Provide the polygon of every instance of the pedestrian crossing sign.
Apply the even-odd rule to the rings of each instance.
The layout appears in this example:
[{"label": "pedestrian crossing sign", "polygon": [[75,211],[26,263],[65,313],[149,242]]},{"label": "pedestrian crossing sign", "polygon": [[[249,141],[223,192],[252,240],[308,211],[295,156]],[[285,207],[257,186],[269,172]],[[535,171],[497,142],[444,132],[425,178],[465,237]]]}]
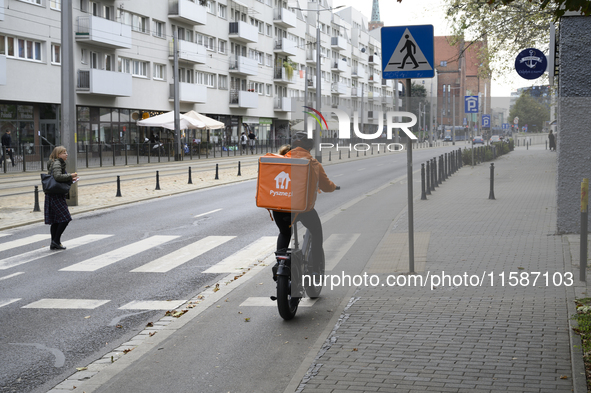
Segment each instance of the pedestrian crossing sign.
[{"label": "pedestrian crossing sign", "polygon": [[417,25],[413,26],[397,26],[383,27],[381,30],[382,54],[382,79],[417,79],[430,78],[434,77],[435,70],[434,63],[434,32],[433,25]]}]

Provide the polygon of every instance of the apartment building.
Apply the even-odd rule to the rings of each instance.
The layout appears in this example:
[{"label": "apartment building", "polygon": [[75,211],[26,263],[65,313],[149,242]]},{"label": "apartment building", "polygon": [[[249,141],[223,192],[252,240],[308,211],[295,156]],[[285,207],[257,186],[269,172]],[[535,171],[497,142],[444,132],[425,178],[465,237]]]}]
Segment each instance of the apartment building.
[{"label": "apartment building", "polygon": [[[363,98],[366,102],[364,109],[370,113],[366,128],[377,127],[377,111],[392,109],[395,95],[392,81],[382,81],[380,69],[380,42],[368,34],[367,19],[358,11],[350,7],[333,12],[329,1],[308,2],[300,0],[297,8],[283,0],[227,0],[215,1],[193,0],[71,0],[73,4],[74,48],[74,67],[76,86],[77,143],[80,151],[100,143],[131,144],[142,141],[157,130],[162,140],[173,139],[172,132],[163,129],[151,130],[137,126],[137,120],[173,110],[174,77],[179,77],[180,112],[194,110],[225,123],[225,129],[208,132],[189,130],[182,137],[235,142],[246,125],[254,130],[260,141],[288,135],[291,124],[299,117],[294,98],[315,107],[316,72],[321,72],[322,112],[332,109],[359,110]],[[14,141],[28,149],[43,143],[59,143],[61,88],[61,16],[62,0],[0,0],[0,132],[11,128]],[[315,53],[317,28],[321,35],[321,64],[318,70]],[[179,66],[175,76],[173,42],[175,30],[177,34]]]}]

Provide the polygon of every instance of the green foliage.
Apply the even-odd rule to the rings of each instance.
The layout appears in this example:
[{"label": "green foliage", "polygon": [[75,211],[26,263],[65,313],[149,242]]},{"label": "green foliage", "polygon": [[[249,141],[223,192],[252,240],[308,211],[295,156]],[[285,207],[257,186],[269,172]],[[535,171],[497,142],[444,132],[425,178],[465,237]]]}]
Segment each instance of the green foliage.
[{"label": "green foliage", "polygon": [[[552,12],[555,18],[563,16],[566,11],[570,11],[579,12],[587,16],[591,15],[591,2],[587,0],[541,0],[538,7],[542,10],[547,10]],[[499,5],[508,5],[516,0],[487,0],[487,3],[498,6]]]},{"label": "green foliage", "polygon": [[576,326],[572,330],[580,335],[583,347],[582,350],[586,370],[588,391],[591,391],[591,330],[591,298],[575,299],[577,313],[570,318],[576,322]]},{"label": "green foliage", "polygon": [[283,63],[283,65],[286,71],[286,75],[288,79],[292,79],[294,72],[295,67],[296,69],[296,64],[291,61],[291,59],[287,58],[286,59]]},{"label": "green foliage", "polygon": [[550,120],[550,109],[540,101],[526,94],[522,94],[516,101],[509,114],[509,119],[513,120],[515,117],[519,117],[519,123],[520,127],[527,124],[528,126],[528,131],[533,132],[541,132],[544,127],[546,121]]},{"label": "green foliage", "polygon": [[[495,158],[508,153],[514,150],[514,144],[513,139],[509,139],[509,143],[505,142],[497,142],[492,145],[486,146],[474,147],[474,163],[475,165],[482,162],[493,161],[493,155],[492,146],[496,147],[495,148]],[[462,151],[462,161],[464,165],[471,165],[472,161],[472,149],[467,148]]]}]

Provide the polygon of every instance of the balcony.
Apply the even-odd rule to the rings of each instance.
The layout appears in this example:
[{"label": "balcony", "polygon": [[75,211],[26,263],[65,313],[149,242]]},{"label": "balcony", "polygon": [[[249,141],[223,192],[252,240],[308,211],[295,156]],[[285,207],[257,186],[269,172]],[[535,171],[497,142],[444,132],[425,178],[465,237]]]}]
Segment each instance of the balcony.
[{"label": "balcony", "polygon": [[252,59],[242,56],[238,56],[237,58],[230,59],[229,72],[237,74],[254,76],[258,75],[258,63],[256,60]]},{"label": "balcony", "polygon": [[331,92],[332,94],[345,95],[348,93],[348,89],[346,84],[339,82],[333,82],[331,85]]},{"label": "balcony", "polygon": [[285,97],[275,97],[274,102],[274,109],[275,111],[286,112],[290,112],[291,110],[291,98]]},{"label": "balcony", "polygon": [[316,64],[317,59],[316,56],[317,51],[315,50],[307,50],[306,53],[306,61],[307,63]]},{"label": "balcony", "polygon": [[347,64],[345,61],[339,60],[337,60],[332,62],[331,70],[334,72],[345,72],[347,68]]},{"label": "balcony", "polygon": [[344,37],[336,36],[338,37],[331,37],[331,48],[334,50],[340,51],[341,50],[345,50],[347,47],[347,43]]},{"label": "balcony", "polygon": [[352,87],[351,90],[351,97],[358,97],[358,88],[356,87]]},{"label": "balcony", "polygon": [[372,73],[370,73],[368,80],[369,83],[378,83],[380,82],[380,78],[378,74]]},{"label": "balcony", "polygon": [[[202,64],[206,64],[206,48],[202,45],[182,40],[178,40],[178,45],[177,49],[179,54],[178,57],[179,61]],[[174,60],[173,40],[169,41],[169,59]]]},{"label": "balcony", "polygon": [[297,53],[296,48],[297,50],[297,44],[293,41],[286,39],[280,39],[276,41],[275,40],[274,48],[273,52],[280,55],[289,56],[295,56]]},{"label": "balcony", "polygon": [[370,65],[379,65],[381,60],[379,56],[375,55],[370,55],[368,59],[369,66]]},{"label": "balcony", "polygon": [[[295,83],[294,76],[293,74],[291,78],[288,77],[286,68],[284,67],[275,67],[274,70],[274,81],[275,83],[279,83],[290,84]],[[293,72],[296,73],[295,69]]]},{"label": "balcony", "polygon": [[308,89],[311,90],[316,90],[316,79],[317,78],[313,77],[307,80]]},{"label": "balcony", "polygon": [[357,67],[359,68],[354,68],[352,71],[352,78],[366,79],[366,74],[365,70],[361,67]]},{"label": "balcony", "polygon": [[[207,97],[207,88],[205,85],[201,85],[192,83],[179,82],[179,102],[184,103],[199,103],[201,104],[206,103]],[[174,84],[169,84],[169,101],[174,101]]]},{"label": "balcony", "polygon": [[236,22],[229,22],[229,38],[238,41],[246,43],[258,43],[258,29],[254,26],[242,21]]},{"label": "balcony", "polygon": [[296,14],[284,8],[274,9],[274,23],[278,26],[284,28],[295,28],[297,25],[297,19]]},{"label": "balcony", "polygon": [[200,5],[199,1],[183,0],[169,0],[169,5],[168,18],[193,25],[205,25],[207,20],[207,11],[205,7]]},{"label": "balcony", "polygon": [[231,107],[236,108],[253,108],[253,109],[258,107],[258,100],[259,96],[258,93],[245,91],[231,90],[230,93],[230,98],[229,103]]},{"label": "balcony", "polygon": [[356,47],[353,47],[352,50],[352,56],[357,59],[362,63],[368,63],[369,59],[369,58],[368,54]]},{"label": "balcony", "polygon": [[89,69],[83,70],[79,69],[77,77],[77,93],[85,93],[112,96],[123,96],[127,97],[132,96],[132,74],[94,69]]},{"label": "balcony", "polygon": [[380,93],[378,92],[370,92],[372,91],[368,92],[368,99],[376,101],[380,100]]},{"label": "balcony", "polygon": [[77,29],[75,35],[77,41],[84,41],[89,42],[95,45],[110,48],[121,48],[130,49],[132,44],[131,33],[131,26],[110,20],[94,16],[81,16],[77,18]]},{"label": "balcony", "polygon": [[6,85],[7,80],[6,69],[6,56],[4,55],[0,55],[0,85]]}]

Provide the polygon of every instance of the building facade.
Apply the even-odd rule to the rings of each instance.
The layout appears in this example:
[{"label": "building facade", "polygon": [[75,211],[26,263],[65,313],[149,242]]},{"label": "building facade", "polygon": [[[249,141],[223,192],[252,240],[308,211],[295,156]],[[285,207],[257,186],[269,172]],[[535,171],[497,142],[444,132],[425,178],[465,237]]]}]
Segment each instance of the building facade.
[{"label": "building facade", "polygon": [[[187,0],[73,0],[74,67],[76,86],[77,145],[80,152],[100,144],[127,144],[140,143],[157,131],[161,140],[172,140],[173,133],[163,129],[155,130],[137,126],[137,120],[173,110],[174,78],[178,76],[181,113],[193,110],[225,123],[225,129],[210,131],[188,130],[181,137],[234,143],[245,128],[254,130],[259,140],[270,140],[288,135],[297,102],[315,105],[316,73],[321,72],[322,111],[337,108],[351,112],[362,107],[372,115],[366,118],[366,128],[376,127],[378,111],[392,109],[395,103],[394,82],[381,80],[381,46],[379,40],[369,35],[367,18],[351,7],[333,12],[328,1],[309,2],[301,1],[296,8],[282,0],[223,0],[219,1]],[[0,131],[11,128],[14,142],[26,150],[41,144],[59,144],[61,88],[61,0],[0,0]],[[315,47],[317,29],[321,36],[321,60],[318,68]],[[173,36],[177,31],[178,72],[174,72]]]}]

